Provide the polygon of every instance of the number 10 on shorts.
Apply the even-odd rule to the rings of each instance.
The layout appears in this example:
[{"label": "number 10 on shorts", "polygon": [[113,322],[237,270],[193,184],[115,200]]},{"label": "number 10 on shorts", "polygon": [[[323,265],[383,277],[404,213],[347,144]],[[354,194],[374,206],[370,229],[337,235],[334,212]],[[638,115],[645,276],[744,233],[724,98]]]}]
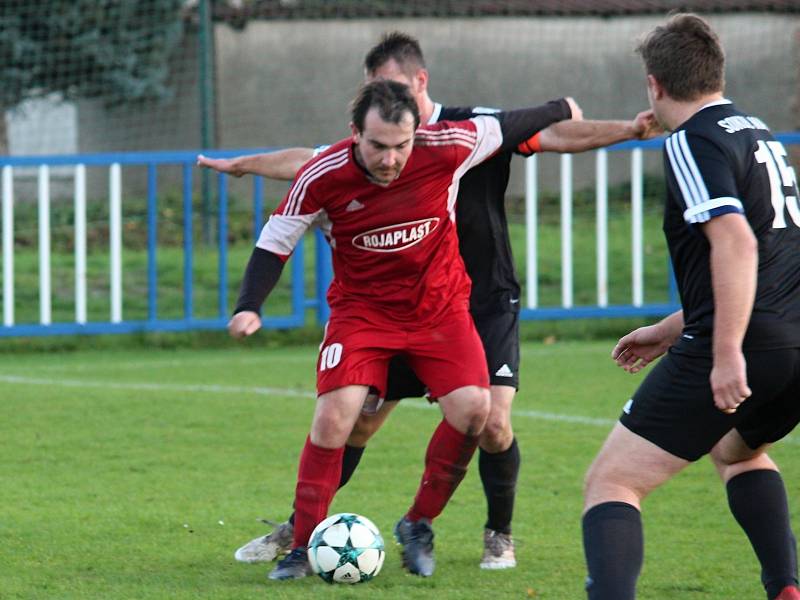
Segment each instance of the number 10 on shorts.
[{"label": "number 10 on shorts", "polygon": [[342,343],[333,343],[323,348],[320,354],[319,367],[320,372],[337,366],[341,360],[343,349]]}]

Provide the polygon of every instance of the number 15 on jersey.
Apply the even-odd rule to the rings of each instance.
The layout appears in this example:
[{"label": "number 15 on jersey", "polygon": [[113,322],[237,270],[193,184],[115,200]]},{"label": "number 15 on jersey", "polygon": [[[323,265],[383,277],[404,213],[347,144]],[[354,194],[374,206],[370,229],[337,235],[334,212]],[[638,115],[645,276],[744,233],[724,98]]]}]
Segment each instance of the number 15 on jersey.
[{"label": "number 15 on jersey", "polygon": [[[772,228],[783,228],[787,226],[785,216],[786,208],[795,225],[800,227],[800,206],[798,206],[798,195],[797,178],[795,169],[786,163],[787,153],[783,145],[777,141],[766,141],[759,140],[757,143],[758,147],[754,155],[757,162],[766,166],[771,188],[771,201],[775,214]],[[784,188],[791,188],[793,195],[784,195]]]}]

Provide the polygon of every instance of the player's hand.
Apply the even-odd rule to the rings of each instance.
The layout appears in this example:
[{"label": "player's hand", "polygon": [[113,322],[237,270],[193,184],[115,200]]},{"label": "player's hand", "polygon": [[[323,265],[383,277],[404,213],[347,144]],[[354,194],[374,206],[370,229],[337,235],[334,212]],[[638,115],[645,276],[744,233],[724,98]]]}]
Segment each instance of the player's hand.
[{"label": "player's hand", "polygon": [[648,109],[637,114],[633,122],[633,128],[634,138],[642,140],[649,139],[663,134],[665,129],[658,123],[652,110]]},{"label": "player's hand", "polygon": [[230,335],[235,338],[241,338],[249,336],[256,332],[261,326],[261,320],[258,313],[250,311],[243,311],[234,315],[229,322],[227,327]]},{"label": "player's hand", "polygon": [[565,100],[569,106],[571,111],[571,120],[576,121],[583,121],[583,115],[582,110],[576,101],[571,97],[565,97]]},{"label": "player's hand", "polygon": [[673,340],[662,329],[658,324],[639,328],[624,336],[618,341],[611,354],[612,359],[628,373],[637,373],[654,360],[666,352],[671,345]]},{"label": "player's hand", "polygon": [[233,159],[215,159],[207,157],[203,155],[198,155],[197,160],[197,166],[210,168],[219,172],[238,177],[245,175],[245,171],[237,165],[237,162]]},{"label": "player's hand", "polygon": [[713,366],[710,376],[710,382],[715,405],[720,411],[730,414],[735,413],[740,404],[746,400],[752,393],[747,383],[746,368],[746,361],[741,351],[722,353],[715,353]]}]

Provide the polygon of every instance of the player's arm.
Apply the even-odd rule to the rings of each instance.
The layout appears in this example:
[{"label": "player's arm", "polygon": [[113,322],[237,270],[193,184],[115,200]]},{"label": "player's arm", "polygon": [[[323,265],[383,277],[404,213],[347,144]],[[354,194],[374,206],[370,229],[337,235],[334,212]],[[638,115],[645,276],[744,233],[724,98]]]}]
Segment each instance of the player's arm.
[{"label": "player's arm", "polygon": [[252,253],[246,268],[234,314],[228,325],[230,336],[239,338],[251,335],[260,328],[261,322],[259,313],[264,302],[279,280],[285,263],[283,257],[262,248],[255,247]]},{"label": "player's arm", "polygon": [[657,358],[664,354],[680,335],[684,327],[683,311],[679,310],[666,317],[656,324],[639,328],[620,338],[612,351],[611,358],[628,373],[637,373]]},{"label": "player's arm", "polygon": [[203,155],[198,155],[197,162],[198,166],[210,168],[236,177],[240,177],[246,174],[263,176],[274,179],[292,181],[300,168],[314,155],[314,150],[310,148],[301,148],[297,147],[274,152],[240,156],[230,159],[216,159],[207,157]]},{"label": "player's arm", "polygon": [[500,150],[505,151],[515,150],[521,144],[549,126],[562,121],[582,118],[582,112],[574,99],[568,97],[552,101],[536,107],[513,110],[498,113],[497,117],[500,122],[503,139]]},{"label": "player's arm", "polygon": [[304,234],[320,217],[324,217],[324,211],[316,201],[313,190],[307,185],[308,181],[301,175],[290,188],[285,198],[272,214],[263,228],[247,265],[233,317],[228,324],[229,334],[234,337],[245,337],[254,333],[262,326],[259,313],[262,305],[279,280],[285,263]]},{"label": "player's arm", "polygon": [[694,227],[707,238],[710,246],[710,263],[711,281],[714,304],[714,318],[712,340],[713,364],[710,380],[715,405],[721,410],[732,412],[750,393],[747,383],[745,359],[742,350],[742,343],[749,321],[755,296],[758,262],[758,251],[756,238],[745,216],[747,199],[739,194],[738,181],[725,150],[712,139],[685,131],[677,131],[665,141],[668,167],[665,172],[687,226]]},{"label": "player's arm", "polygon": [[724,412],[733,412],[741,402],[751,395],[746,378],[746,364],[742,349],[742,344],[749,322],[755,298],[758,262],[758,243],[746,218],[740,214],[723,214],[705,223],[702,227],[710,245],[710,262],[714,307],[714,317],[712,347],[713,351],[713,366],[710,378],[715,405]]},{"label": "player's arm", "polygon": [[633,139],[648,139],[662,134],[663,130],[655,119],[652,109],[638,113],[631,121],[599,120],[563,121],[552,125],[520,144],[518,151],[526,155],[535,152],[577,153]]},{"label": "player's arm", "polygon": [[[451,146],[455,169],[462,173],[498,153],[514,150],[521,141],[550,125],[559,121],[580,116],[580,109],[572,98],[562,98],[537,107],[522,109],[487,115],[482,113],[472,117],[469,125],[452,123],[453,129],[471,130],[462,141],[462,147],[471,147],[471,151],[465,156],[457,144]],[[424,127],[418,131],[418,135],[426,135]],[[474,139],[474,144],[469,144],[468,138]]]}]

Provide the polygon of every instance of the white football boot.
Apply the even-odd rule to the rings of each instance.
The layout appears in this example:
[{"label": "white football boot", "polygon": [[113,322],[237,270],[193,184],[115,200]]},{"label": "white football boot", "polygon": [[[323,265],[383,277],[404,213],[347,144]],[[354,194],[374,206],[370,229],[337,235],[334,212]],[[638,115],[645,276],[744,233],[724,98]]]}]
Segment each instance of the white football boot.
[{"label": "white football boot", "polygon": [[486,528],[484,532],[484,553],[480,564],[480,568],[485,569],[504,569],[516,567],[516,562],[513,538],[509,535]]},{"label": "white football boot", "polygon": [[272,532],[266,535],[252,540],[248,543],[237,550],[234,556],[237,561],[247,563],[251,563],[270,562],[281,556],[290,552],[293,541],[293,525],[287,521],[283,523],[277,524]]}]

